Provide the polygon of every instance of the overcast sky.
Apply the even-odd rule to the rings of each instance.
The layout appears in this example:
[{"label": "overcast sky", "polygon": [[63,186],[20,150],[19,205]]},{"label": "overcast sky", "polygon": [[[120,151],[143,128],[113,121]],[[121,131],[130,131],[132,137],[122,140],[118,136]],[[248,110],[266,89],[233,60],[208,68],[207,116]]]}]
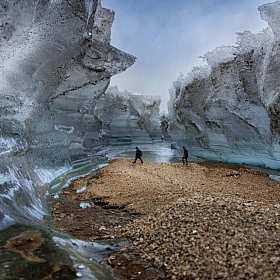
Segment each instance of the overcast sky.
[{"label": "overcast sky", "polygon": [[111,44],[120,49],[137,57],[136,63],[124,72],[111,78],[111,86],[117,85],[120,90],[126,90],[133,93],[159,95],[162,99],[162,109],[166,109],[166,104],[169,98],[169,90],[181,72],[186,76],[194,66],[205,65],[204,61],[199,57],[219,46],[228,45],[235,45],[237,36],[235,32],[242,32],[248,30],[257,33],[267,27],[267,22],[261,20],[258,9],[260,5],[275,1],[253,0],[102,0],[102,6],[115,11],[115,19],[112,29]]}]

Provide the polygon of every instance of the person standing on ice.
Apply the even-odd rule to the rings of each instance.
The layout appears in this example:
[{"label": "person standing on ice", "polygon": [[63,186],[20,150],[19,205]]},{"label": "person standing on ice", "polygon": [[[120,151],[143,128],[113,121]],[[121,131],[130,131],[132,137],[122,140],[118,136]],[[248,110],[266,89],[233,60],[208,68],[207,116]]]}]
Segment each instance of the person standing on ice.
[{"label": "person standing on ice", "polygon": [[185,147],[184,145],[183,147],[183,155],[182,160],[183,164],[186,164],[187,166],[188,162],[188,151]]},{"label": "person standing on ice", "polygon": [[141,163],[143,163],[142,156],[142,152],[137,146],[136,148],[135,161],[134,159],[133,163],[136,163],[137,159],[140,159]]}]

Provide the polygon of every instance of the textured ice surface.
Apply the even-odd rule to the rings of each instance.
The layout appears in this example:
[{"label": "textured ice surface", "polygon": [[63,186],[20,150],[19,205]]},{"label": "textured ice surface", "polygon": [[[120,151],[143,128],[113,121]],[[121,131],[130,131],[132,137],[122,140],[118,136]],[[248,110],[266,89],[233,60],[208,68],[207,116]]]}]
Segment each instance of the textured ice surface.
[{"label": "textured ice surface", "polygon": [[203,56],[208,66],[195,68],[186,76],[182,75],[175,81],[170,93],[169,111],[171,119],[169,129],[171,135],[178,146],[187,145],[192,152],[198,157],[224,161],[250,164],[279,169],[280,156],[279,137],[280,132],[279,119],[280,108],[279,103],[279,71],[280,67],[279,60],[280,50],[279,46],[280,2],[269,3],[259,7],[262,19],[267,21],[269,25],[266,29],[256,34],[246,31],[238,34],[236,46],[221,46]]},{"label": "textured ice surface", "polygon": [[[114,18],[114,12],[102,8],[100,1],[94,0],[80,1],[50,0],[46,1],[16,0],[6,1],[0,0],[0,56],[1,60],[0,73],[0,153],[1,157],[0,166],[2,200],[2,205],[12,218],[13,214],[9,212],[9,201],[18,196],[18,205],[24,215],[40,219],[45,215],[44,204],[44,194],[47,189],[47,184],[51,182],[61,174],[71,169],[76,170],[72,173],[78,175],[101,163],[98,153],[103,145],[107,144],[108,139],[102,137],[101,129],[103,124],[95,113],[95,107],[105,92],[110,82],[110,77],[125,70],[135,62],[135,57],[119,50],[110,45],[111,26]],[[19,196],[19,191],[25,195]]]},{"label": "textured ice surface", "polygon": [[108,138],[110,144],[115,145],[137,143],[152,143],[161,139],[162,132],[161,129],[161,124],[159,112],[159,107],[162,99],[158,96],[153,96],[134,94],[127,92],[120,92],[117,87],[109,87],[105,93],[96,104],[94,112],[102,125],[100,129],[100,138]]}]

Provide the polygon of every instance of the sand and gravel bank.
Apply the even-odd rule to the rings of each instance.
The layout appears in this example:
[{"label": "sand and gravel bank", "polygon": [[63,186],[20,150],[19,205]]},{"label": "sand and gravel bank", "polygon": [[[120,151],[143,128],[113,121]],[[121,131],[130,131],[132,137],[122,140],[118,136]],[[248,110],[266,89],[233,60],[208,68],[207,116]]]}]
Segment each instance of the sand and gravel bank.
[{"label": "sand and gravel bank", "polygon": [[122,158],[109,161],[108,166],[88,176],[75,181],[64,192],[67,197],[66,201],[56,204],[53,208],[53,222],[56,227],[77,237],[90,240],[101,239],[129,238],[132,242],[130,247],[123,249],[118,253],[109,257],[106,261],[112,266],[117,276],[123,279],[277,279],[280,274],[280,183],[271,179],[264,173],[247,169],[241,166],[209,162],[198,164],[194,163],[184,166],[180,163],[160,163],[148,162],[132,164],[133,159]]}]

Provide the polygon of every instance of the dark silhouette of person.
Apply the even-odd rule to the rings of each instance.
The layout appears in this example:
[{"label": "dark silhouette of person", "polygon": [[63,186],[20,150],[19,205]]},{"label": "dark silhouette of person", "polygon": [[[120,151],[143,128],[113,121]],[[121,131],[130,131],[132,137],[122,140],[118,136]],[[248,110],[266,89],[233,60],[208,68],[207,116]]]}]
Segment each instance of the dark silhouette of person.
[{"label": "dark silhouette of person", "polygon": [[142,156],[142,152],[137,146],[136,148],[135,161],[134,159],[133,163],[136,163],[137,159],[140,159],[141,163],[143,163]]},{"label": "dark silhouette of person", "polygon": [[182,160],[183,164],[186,164],[187,166],[188,162],[188,151],[185,147],[184,145],[183,147],[183,155]]}]

